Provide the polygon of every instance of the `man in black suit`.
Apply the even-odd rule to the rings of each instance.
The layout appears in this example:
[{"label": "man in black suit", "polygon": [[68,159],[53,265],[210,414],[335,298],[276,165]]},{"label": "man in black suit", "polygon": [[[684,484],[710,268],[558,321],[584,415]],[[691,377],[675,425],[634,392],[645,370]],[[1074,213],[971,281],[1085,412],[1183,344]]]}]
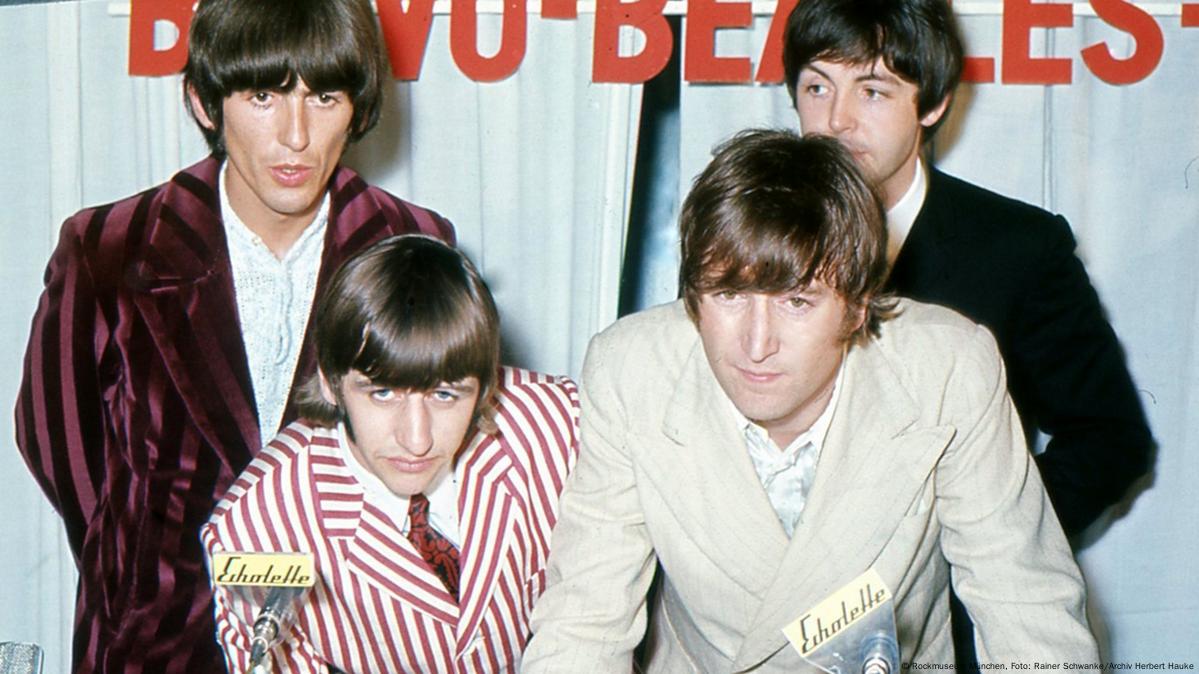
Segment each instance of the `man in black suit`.
[{"label": "man in black suit", "polygon": [[[787,84],[804,132],[838,137],[877,186],[888,211],[890,287],[902,295],[951,307],[989,328],[996,337],[1008,371],[1010,391],[1030,440],[1039,430],[1051,438],[1037,463],[1064,531],[1073,538],[1082,532],[1151,468],[1154,444],[1120,347],[1075,249],[1075,241],[1065,219],[944,174],[921,161],[921,150],[943,120],[961,73],[963,49],[952,12],[946,0],[802,0],[787,20],[783,57]],[[964,609],[954,597],[954,636],[959,668],[977,671],[971,625]]]}]

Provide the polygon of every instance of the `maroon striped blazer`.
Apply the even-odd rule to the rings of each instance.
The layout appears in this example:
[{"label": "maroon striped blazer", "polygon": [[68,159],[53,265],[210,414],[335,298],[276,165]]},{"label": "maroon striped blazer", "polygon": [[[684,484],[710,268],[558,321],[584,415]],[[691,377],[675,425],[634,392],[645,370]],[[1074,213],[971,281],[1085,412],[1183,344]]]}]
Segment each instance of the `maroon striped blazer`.
[{"label": "maroon striped blazer", "polygon": [[[123,201],[82,211],[66,221],[46,273],[45,288],[34,317],[16,411],[17,443],[31,471],[62,518],[80,573],[73,653],[76,672],[202,672],[222,669],[199,531],[220,497],[261,446],[247,360],[241,335],[217,188],[219,161],[211,157],[175,175],[169,182]],[[339,168],[330,179],[331,207],[317,292],[343,260],[369,243],[393,234],[421,232],[453,241],[453,227],[440,216],[371,187],[350,169]],[[302,381],[316,370],[313,344],[306,336],[294,382]],[[294,405],[289,405],[284,422],[295,418]]]},{"label": "maroon striped blazer", "polygon": [[[461,534],[461,602],[456,602],[400,530],[407,513],[387,513],[355,479],[344,462],[337,431],[297,422],[286,428],[239,477],[202,531],[207,552],[303,552],[313,554],[319,581],[302,602],[294,626],[274,657],[278,672],[325,672],[330,664],[346,672],[415,672],[445,674],[515,671],[529,633],[528,621],[532,605],[544,588],[544,568],[551,530],[557,519],[559,494],[577,456],[578,395],[573,381],[505,368],[497,400],[496,435],[476,434],[459,459],[463,462],[459,499]],[[224,586],[216,590],[218,632],[231,671],[247,671],[251,631],[258,607],[250,596]]]}]

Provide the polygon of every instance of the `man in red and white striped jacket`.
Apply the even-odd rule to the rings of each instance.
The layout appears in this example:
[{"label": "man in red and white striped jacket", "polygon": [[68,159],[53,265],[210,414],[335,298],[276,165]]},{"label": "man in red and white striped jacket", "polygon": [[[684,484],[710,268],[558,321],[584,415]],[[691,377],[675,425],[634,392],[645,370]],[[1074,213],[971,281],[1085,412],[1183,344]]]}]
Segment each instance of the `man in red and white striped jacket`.
[{"label": "man in red and white striped jacket", "polygon": [[[312,554],[318,582],[302,599],[288,634],[272,656],[280,671],[411,672],[495,672],[516,670],[529,633],[528,616],[544,585],[544,567],[560,491],[577,458],[578,392],[570,380],[499,366],[498,317],[490,293],[466,257],[444,243],[422,236],[403,236],[383,241],[347,263],[336,275],[318,305],[315,323],[319,373],[305,390],[300,409],[305,418],[284,429],[241,474],[201,533],[210,558],[217,552],[292,552]],[[217,631],[231,671],[246,671],[250,661],[252,626],[259,609],[241,592],[227,586],[215,586]]]}]

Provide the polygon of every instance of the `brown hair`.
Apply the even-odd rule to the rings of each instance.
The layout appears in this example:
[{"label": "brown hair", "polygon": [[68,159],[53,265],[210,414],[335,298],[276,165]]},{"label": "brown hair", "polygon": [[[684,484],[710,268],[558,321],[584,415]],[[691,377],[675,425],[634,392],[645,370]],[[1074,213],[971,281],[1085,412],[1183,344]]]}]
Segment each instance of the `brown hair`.
[{"label": "brown hair", "polygon": [[213,128],[198,124],[213,154],[223,158],[223,101],[236,91],[253,90],[290,92],[301,79],[315,92],[347,91],[353,110],[348,137],[351,143],[365,135],[378,121],[386,68],[377,23],[368,0],[202,0],[193,18],[189,34],[188,59],[183,72],[185,106],[195,119],[200,122],[188,92],[193,90]]},{"label": "brown hair", "polygon": [[[318,366],[332,389],[337,390],[344,375],[356,369],[377,385],[399,389],[430,390],[445,382],[455,382],[472,376],[478,378],[480,386],[475,422],[485,431],[493,430],[490,420],[499,371],[500,338],[498,313],[489,289],[465,254],[438,240],[422,235],[404,235],[383,240],[348,260],[334,275],[318,302],[314,320]],[[318,374],[305,384],[299,396],[300,415],[330,427],[343,419],[343,411],[322,397]]]},{"label": "brown hair", "polygon": [[895,300],[881,292],[887,274],[884,214],[881,200],[839,143],[827,137],[801,137],[790,131],[755,129],[741,132],[717,148],[713,160],[696,179],[680,213],[681,257],[680,286],[689,316],[697,320],[700,295],[717,289],[781,294],[805,287],[819,278],[844,299],[850,309],[865,308],[865,320],[853,339],[876,334],[880,324],[894,312]]}]

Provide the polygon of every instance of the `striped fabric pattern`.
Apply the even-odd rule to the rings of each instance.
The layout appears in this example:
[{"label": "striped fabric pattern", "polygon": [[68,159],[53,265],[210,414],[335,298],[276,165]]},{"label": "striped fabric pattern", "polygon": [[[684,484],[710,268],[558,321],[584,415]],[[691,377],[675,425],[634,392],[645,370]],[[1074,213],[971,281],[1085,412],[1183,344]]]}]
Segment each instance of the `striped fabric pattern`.
[{"label": "striped fabric pattern", "polygon": [[[62,517],[81,574],[73,653],[75,672],[204,672],[222,669],[219,647],[213,638],[211,596],[198,535],[214,506],[261,445],[247,362],[241,337],[216,184],[220,163],[211,157],[175,175],[169,182],[123,201],[82,211],[66,221],[46,272],[45,287],[33,321],[16,411],[17,443],[33,475]],[[421,232],[453,241],[453,228],[442,217],[369,186],[351,170],[338,168],[331,180],[331,216],[325,241],[317,292],[341,262],[365,245],[393,234]],[[303,381],[315,371],[315,352],[306,338],[294,382]],[[296,416],[290,404],[284,421]]]},{"label": "striped fabric pattern", "polygon": [[[347,672],[434,672],[442,674],[515,671],[529,633],[528,622],[532,605],[544,588],[544,570],[551,530],[558,517],[558,497],[577,456],[578,393],[571,380],[505,367],[498,395],[497,434],[477,434],[461,456],[464,466],[459,502],[462,534],[460,604],[454,599],[401,531],[403,523],[379,508],[358,484],[340,457],[335,429],[315,428],[302,421],[291,425],[263,450],[234,484],[202,532],[209,555],[219,551],[305,552],[315,556],[319,580],[304,600],[290,635],[275,656],[279,672],[323,672],[328,664]],[[218,635],[231,671],[244,671],[248,664],[250,630],[261,598],[220,587],[216,591]]]}]

